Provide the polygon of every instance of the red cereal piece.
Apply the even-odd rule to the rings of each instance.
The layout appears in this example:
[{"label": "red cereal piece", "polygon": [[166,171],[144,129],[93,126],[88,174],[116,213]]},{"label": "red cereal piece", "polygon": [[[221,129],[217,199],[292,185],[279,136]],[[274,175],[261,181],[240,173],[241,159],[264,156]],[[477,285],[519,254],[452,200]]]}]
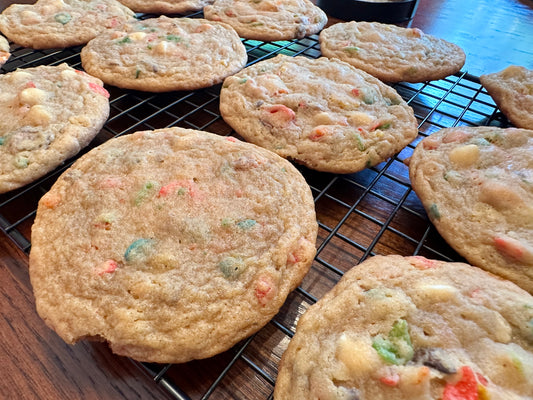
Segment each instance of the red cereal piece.
[{"label": "red cereal piece", "polygon": [[322,126],[318,126],[314,128],[309,136],[309,139],[313,141],[317,141],[326,136],[327,136],[328,132],[328,130],[326,127]]},{"label": "red cereal piece", "polygon": [[465,141],[469,138],[468,134],[462,131],[458,130],[453,130],[445,136],[442,140],[443,143],[450,143],[454,142],[461,143]]},{"label": "red cereal piece", "polygon": [[110,96],[109,92],[104,88],[96,83],[90,82],[89,85],[90,89],[94,92],[103,96],[107,98],[111,97]]},{"label": "red cereal piece", "polygon": [[411,265],[418,269],[424,270],[425,269],[434,268],[438,266],[438,262],[437,261],[428,259],[422,256],[412,256],[408,258]]},{"label": "red cereal piece", "polygon": [[505,255],[518,260],[523,260],[528,253],[527,249],[523,246],[521,242],[515,239],[508,237],[494,237],[493,242],[497,250]]},{"label": "red cereal piece", "polygon": [[261,275],[258,279],[255,285],[255,295],[259,303],[264,307],[270,301],[274,298],[277,291],[275,283],[273,278],[269,275]]},{"label": "red cereal piece", "polygon": [[380,382],[387,386],[391,386],[392,387],[397,386],[400,380],[399,374],[395,373],[394,374],[386,376],[381,377],[379,378]]},{"label": "red cereal piece", "polygon": [[479,396],[478,391],[478,382],[475,374],[470,367],[466,366],[462,366],[460,370],[461,372],[461,379],[454,384],[449,383],[445,386],[442,398],[442,400],[478,400]]},{"label": "red cereal piece", "polygon": [[115,271],[118,267],[118,266],[117,262],[111,259],[110,260],[106,260],[96,271],[97,275],[101,276],[107,273],[111,273]]},{"label": "red cereal piece", "polygon": [[430,136],[428,137],[426,137],[422,142],[423,148],[427,150],[434,150],[438,148],[440,144],[440,141]]},{"label": "red cereal piece", "polygon": [[62,199],[60,195],[56,193],[57,194],[55,194],[48,193],[43,196],[41,200],[41,204],[48,208],[52,209],[58,206],[60,203]]}]

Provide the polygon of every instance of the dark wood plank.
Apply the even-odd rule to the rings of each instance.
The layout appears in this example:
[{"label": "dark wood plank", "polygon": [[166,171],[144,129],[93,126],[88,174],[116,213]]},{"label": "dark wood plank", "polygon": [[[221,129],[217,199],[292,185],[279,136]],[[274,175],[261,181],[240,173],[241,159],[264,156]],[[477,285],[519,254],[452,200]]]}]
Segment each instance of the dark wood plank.
[{"label": "dark wood plank", "polygon": [[85,342],[72,346],[66,344],[53,332],[44,323],[36,313],[28,273],[28,258],[5,238],[0,237],[0,364],[2,368],[2,379],[0,379],[0,398],[44,399],[164,399],[169,397],[138,365],[126,358],[114,356],[105,344]]},{"label": "dark wood plank", "polygon": [[443,1],[427,0],[420,0],[419,6],[411,25],[420,28],[425,32],[445,39],[463,47],[467,57],[464,69],[473,75],[478,76],[485,73],[496,72],[512,64],[524,66],[533,70],[533,0],[447,0]]}]

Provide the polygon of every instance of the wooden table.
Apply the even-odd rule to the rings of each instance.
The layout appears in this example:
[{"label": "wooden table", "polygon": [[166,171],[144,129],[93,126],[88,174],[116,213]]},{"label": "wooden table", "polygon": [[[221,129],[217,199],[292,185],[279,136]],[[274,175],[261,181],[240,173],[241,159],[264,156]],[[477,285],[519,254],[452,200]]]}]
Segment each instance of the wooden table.
[{"label": "wooden table", "polygon": [[[383,167],[349,178],[320,174],[308,175],[316,199],[321,229],[319,237],[320,257],[299,291],[291,297],[273,325],[264,329],[245,347],[240,347],[212,359],[169,367],[169,374],[184,387],[191,398],[201,398],[211,385],[216,387],[215,379],[233,357],[240,357],[223,379],[225,390],[215,391],[210,398],[238,398],[261,399],[269,397],[276,370],[276,362],[286,346],[288,332],[284,335],[281,326],[286,320],[289,332],[294,326],[294,308],[313,301],[336,282],[340,273],[358,262],[361,257],[379,253],[424,254],[426,243],[434,242],[443,256],[453,259],[457,257],[431,229],[413,193],[409,191],[401,161],[407,154]],[[114,356],[104,344],[82,342],[74,346],[67,345],[50,330],[36,314],[28,273],[28,255],[6,235],[0,232],[0,365],[3,369],[0,384],[0,399],[151,399],[180,398],[176,391],[171,397],[165,379],[155,382],[145,368],[126,358]],[[519,64],[533,69],[533,0],[421,0],[412,25],[460,45],[465,49],[467,60],[464,70],[474,76],[499,70],[511,64]],[[0,196],[0,213],[7,217],[24,213],[27,207],[29,217],[17,222],[17,228],[28,237],[32,219],[31,210],[43,189],[37,188],[4,206],[5,196]],[[441,104],[429,104],[433,93],[458,85],[454,79],[441,84],[400,88],[407,96],[411,91],[428,90],[428,102],[412,100],[418,110],[429,109],[436,110]],[[449,113],[430,112],[420,117],[420,131],[430,133],[431,129],[459,121],[463,123],[467,117],[461,114],[454,122],[448,122]],[[480,98],[481,115],[492,113],[488,98],[474,87],[472,96]],[[422,247],[397,232],[407,225],[420,242]],[[212,131],[227,132],[227,126],[218,119],[208,125]],[[12,2],[0,0],[0,11]],[[260,365],[261,371],[250,371],[250,365]],[[317,55],[317,45],[305,51]],[[334,267],[326,271],[316,272],[325,265]],[[469,83],[460,90],[470,92]],[[126,107],[117,100],[114,107]],[[338,215],[347,216],[338,223]],[[112,120],[107,129],[114,129]],[[42,186],[51,184],[53,177]],[[261,365],[260,358],[268,360]]]}]

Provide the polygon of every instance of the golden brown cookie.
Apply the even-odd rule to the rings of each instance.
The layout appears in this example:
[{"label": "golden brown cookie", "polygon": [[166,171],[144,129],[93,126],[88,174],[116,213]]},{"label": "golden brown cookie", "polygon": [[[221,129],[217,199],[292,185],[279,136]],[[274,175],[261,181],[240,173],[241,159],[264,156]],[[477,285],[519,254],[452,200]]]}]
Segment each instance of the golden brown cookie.
[{"label": "golden brown cookie", "polygon": [[509,66],[503,70],[495,73],[480,75],[480,81],[501,111],[516,127],[528,129],[533,129],[533,70],[520,66]]},{"label": "golden brown cookie", "polygon": [[449,244],[472,264],[505,277],[533,294],[533,130],[511,128],[505,129],[494,127],[456,127],[444,129],[430,135],[418,144],[409,162],[409,169],[411,184],[436,228]]},{"label": "golden brown cookie", "polygon": [[106,29],[116,27],[133,18],[135,13],[115,0],[39,0],[33,4],[13,4],[4,10],[0,16],[0,31],[13,42],[22,46],[37,49],[61,48],[84,44]]},{"label": "golden brown cookie", "polygon": [[275,400],[341,399],[346,400],[422,400],[507,399],[530,400],[533,388],[533,297],[510,282],[502,280],[480,269],[461,263],[450,263],[418,257],[375,256],[348,271],[336,286],[314,305],[310,307],[298,321],[296,332],[281,360],[274,395]]},{"label": "golden brown cookie", "polygon": [[458,46],[443,39],[424,33],[419,28],[406,28],[394,25],[375,22],[351,22],[335,24],[322,31],[319,38],[321,50],[324,56],[340,59],[354,66],[367,72],[385,82],[421,82],[440,79],[460,71],[465,62],[465,55],[463,50]]},{"label": "golden brown cookie", "polygon": [[297,39],[317,33],[327,24],[327,16],[321,9],[308,0],[215,0],[213,4],[205,7],[204,14],[207,19],[224,22],[232,26],[242,38],[266,41],[273,41]]},{"label": "golden brown cookie", "polygon": [[394,89],[368,74],[343,62],[326,58],[312,59],[300,56],[296,57],[279,56],[259,62],[226,79],[221,90],[220,109],[222,117],[238,133],[247,140],[273,151],[286,158],[294,160],[310,168],[325,172],[346,173],[355,172],[382,162],[397,153],[417,136],[417,122],[412,110]]},{"label": "golden brown cookie", "polygon": [[223,351],[260,329],[277,313],[289,292],[295,289],[310,267],[315,251],[317,225],[311,191],[301,174],[288,162],[275,154],[248,143],[204,132],[175,128],[140,132],[108,141],[83,156],[61,176],[51,189],[40,201],[32,231],[32,247],[30,255],[30,275],[39,314],[66,342],[73,343],[86,337],[107,341],[114,352],[142,361],[163,362],[181,362],[208,357]]},{"label": "golden brown cookie", "polygon": [[74,69],[64,64],[57,66],[42,66],[17,70],[0,76],[0,163],[0,193],[21,187],[43,176],[80,151],[98,134],[109,114],[109,95],[100,80],[85,73]]},{"label": "golden brown cookie", "polygon": [[226,24],[193,18],[171,18],[162,15],[161,17],[131,22],[113,30],[108,30],[91,41],[81,51],[82,65],[87,72],[102,79],[106,83],[123,88],[155,92],[178,90],[192,90],[210,86],[220,82],[226,77],[242,69],[247,61],[246,49],[235,31]]}]

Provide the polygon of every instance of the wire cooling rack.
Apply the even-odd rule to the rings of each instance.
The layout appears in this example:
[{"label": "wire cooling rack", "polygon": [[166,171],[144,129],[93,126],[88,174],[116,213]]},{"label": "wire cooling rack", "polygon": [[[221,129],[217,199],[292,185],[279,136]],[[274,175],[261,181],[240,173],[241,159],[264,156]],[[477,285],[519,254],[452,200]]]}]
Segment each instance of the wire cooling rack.
[{"label": "wire cooling rack", "polygon": [[[298,289],[291,293],[281,311],[259,332],[220,355],[204,360],[168,365],[140,363],[144,370],[173,397],[181,400],[208,399],[271,399],[279,361],[294,331],[299,316],[338,281],[343,273],[369,256],[379,254],[419,255],[449,261],[464,261],[442,239],[431,224],[419,200],[410,186],[405,161],[422,138],[444,127],[486,125],[507,126],[507,122],[476,78],[463,72],[438,81],[418,84],[399,83],[393,86],[414,110],[419,123],[419,137],[392,159],[355,174],[341,175],[321,173],[298,166],[311,188],[314,197],[319,228],[316,257],[309,272]],[[110,138],[136,131],[176,126],[209,131],[222,135],[235,134],[218,113],[220,85],[201,90],[157,94],[123,90],[109,86],[111,108],[110,117],[102,130],[89,147],[81,152],[77,157]],[[0,229],[28,254],[31,246],[30,233],[39,199],[72,163],[75,157],[39,180],[23,188],[0,196]],[[279,54],[316,58],[321,56],[317,35],[305,39],[277,42],[243,41],[248,53],[248,65]],[[58,50],[37,51],[12,47],[12,57],[2,70],[6,73],[17,68],[66,63],[81,70],[80,47]],[[202,17],[201,12],[188,17]]]}]

